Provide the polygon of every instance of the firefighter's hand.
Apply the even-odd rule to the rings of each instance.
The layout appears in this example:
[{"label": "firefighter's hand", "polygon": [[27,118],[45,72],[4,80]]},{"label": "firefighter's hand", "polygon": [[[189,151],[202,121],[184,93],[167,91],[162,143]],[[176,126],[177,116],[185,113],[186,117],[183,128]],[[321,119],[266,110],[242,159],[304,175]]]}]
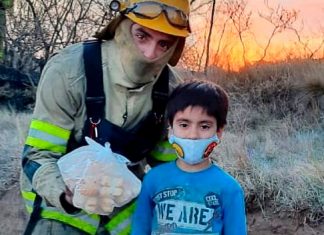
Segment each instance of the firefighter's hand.
[{"label": "firefighter's hand", "polygon": [[67,187],[66,189],[62,195],[61,195],[60,199],[62,206],[67,213],[72,214],[77,212],[81,210],[80,209],[75,207],[72,202],[73,198],[73,194]]},{"label": "firefighter's hand", "polygon": [[73,194],[67,187],[64,193],[65,194],[65,198],[66,202],[67,202],[72,205],[73,205],[73,201],[72,203],[73,198]]}]

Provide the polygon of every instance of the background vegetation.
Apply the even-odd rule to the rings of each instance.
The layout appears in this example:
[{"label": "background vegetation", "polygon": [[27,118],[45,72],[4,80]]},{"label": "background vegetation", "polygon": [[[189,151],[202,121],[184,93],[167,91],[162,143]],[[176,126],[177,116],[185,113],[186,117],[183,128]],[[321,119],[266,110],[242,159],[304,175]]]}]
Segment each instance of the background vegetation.
[{"label": "background vegetation", "polygon": [[241,183],[245,190],[248,211],[261,210],[265,213],[284,213],[299,219],[302,223],[319,224],[324,218],[324,79],[324,63],[319,61],[304,60],[277,64],[269,64],[250,67],[239,73],[229,73],[216,69],[208,71],[206,75],[187,73],[189,77],[200,77],[214,81],[224,87],[229,92],[230,102],[229,122],[222,143],[216,152],[215,161],[234,175]]},{"label": "background vegetation", "polygon": [[[261,210],[265,217],[274,213],[281,215],[287,215],[298,220],[300,224],[307,224],[313,226],[319,225],[323,221],[324,215],[324,79],[324,63],[319,61],[295,61],[290,63],[270,64],[251,67],[239,73],[227,72],[215,68],[203,73],[193,73],[183,69],[181,73],[188,78],[204,78],[215,82],[223,86],[228,91],[230,98],[230,105],[229,122],[222,143],[216,151],[214,157],[215,161],[240,181],[244,189],[248,212]],[[18,182],[20,163],[20,157],[31,116],[30,112],[18,113],[12,110],[1,109],[0,114],[1,118],[0,125],[1,130],[0,143],[0,173],[0,195]]]}]

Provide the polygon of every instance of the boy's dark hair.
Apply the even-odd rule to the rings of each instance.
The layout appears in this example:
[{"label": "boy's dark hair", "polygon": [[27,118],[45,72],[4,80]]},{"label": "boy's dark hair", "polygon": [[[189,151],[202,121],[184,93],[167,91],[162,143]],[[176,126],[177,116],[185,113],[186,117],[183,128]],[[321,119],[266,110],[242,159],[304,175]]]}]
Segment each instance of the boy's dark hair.
[{"label": "boy's dark hair", "polygon": [[215,117],[217,124],[217,131],[225,126],[227,122],[228,104],[228,96],[224,89],[212,82],[199,80],[191,80],[182,83],[175,88],[171,94],[167,105],[166,110],[167,119],[171,125],[172,125],[175,114],[180,111],[184,111],[187,107],[192,106],[197,106],[201,107],[206,111],[208,115]]}]

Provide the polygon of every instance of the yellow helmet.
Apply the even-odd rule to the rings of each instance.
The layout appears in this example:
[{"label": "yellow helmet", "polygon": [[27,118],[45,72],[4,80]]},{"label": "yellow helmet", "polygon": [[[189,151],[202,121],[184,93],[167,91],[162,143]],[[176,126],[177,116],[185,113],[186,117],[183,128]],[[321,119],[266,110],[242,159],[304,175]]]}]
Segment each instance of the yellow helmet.
[{"label": "yellow helmet", "polygon": [[182,37],[186,37],[190,35],[189,17],[190,9],[190,5],[188,0],[127,0],[119,1],[113,0],[110,6],[112,10],[119,11],[134,22],[140,25],[157,31],[176,36]]},{"label": "yellow helmet", "polygon": [[[145,27],[161,32],[179,37],[177,45],[173,55],[168,63],[172,66],[175,66],[178,62],[182,54],[185,44],[186,37],[189,36],[190,31],[189,20],[188,18],[190,10],[190,5],[188,0],[119,0],[121,1],[113,0],[110,4],[110,8],[114,11],[122,13],[108,23],[109,24],[93,36],[101,40],[110,40],[114,37],[116,29],[123,20],[127,17],[136,23]],[[152,2],[158,5],[160,4],[162,10],[157,15],[141,14],[138,14],[142,12],[134,10],[135,5],[140,5],[153,6]],[[176,10],[176,14],[174,20],[172,17],[172,8]],[[153,14],[157,8],[153,8]],[[182,19],[186,20],[183,22],[180,20]],[[170,14],[167,13],[168,9]],[[176,24],[172,23],[170,22],[175,22]],[[139,10],[146,9],[143,8]]]}]

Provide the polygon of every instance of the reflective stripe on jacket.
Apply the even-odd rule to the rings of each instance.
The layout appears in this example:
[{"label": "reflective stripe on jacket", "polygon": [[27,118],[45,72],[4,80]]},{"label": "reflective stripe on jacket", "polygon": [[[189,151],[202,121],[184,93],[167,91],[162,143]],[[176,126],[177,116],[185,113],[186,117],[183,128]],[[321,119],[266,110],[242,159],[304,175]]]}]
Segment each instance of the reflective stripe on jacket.
[{"label": "reflective stripe on jacket", "polygon": [[[41,218],[48,219],[53,219],[77,228],[82,231],[92,235],[96,234],[97,229],[99,225],[100,219],[99,215],[93,214],[87,214],[86,212],[82,211],[74,215],[63,213],[54,207],[49,207],[43,206],[41,213]],[[130,233],[131,225],[131,217],[134,211],[135,207],[135,203],[134,202],[128,206],[118,213],[104,226],[107,231],[112,235],[125,235]],[[31,192],[22,191],[22,195],[24,200],[25,200],[27,211],[31,214],[33,210],[33,206],[36,195],[35,193]]]},{"label": "reflective stripe on jacket", "polygon": [[25,144],[36,148],[41,150],[42,149],[64,154],[66,151],[67,144],[71,133],[72,132],[49,123],[43,121],[37,120],[32,120],[27,138]]},{"label": "reflective stripe on jacket", "polygon": [[151,157],[152,157],[157,160],[162,162],[166,162],[174,160],[178,157],[177,156],[174,150],[174,149],[168,141],[162,141],[158,143],[151,153]]}]

